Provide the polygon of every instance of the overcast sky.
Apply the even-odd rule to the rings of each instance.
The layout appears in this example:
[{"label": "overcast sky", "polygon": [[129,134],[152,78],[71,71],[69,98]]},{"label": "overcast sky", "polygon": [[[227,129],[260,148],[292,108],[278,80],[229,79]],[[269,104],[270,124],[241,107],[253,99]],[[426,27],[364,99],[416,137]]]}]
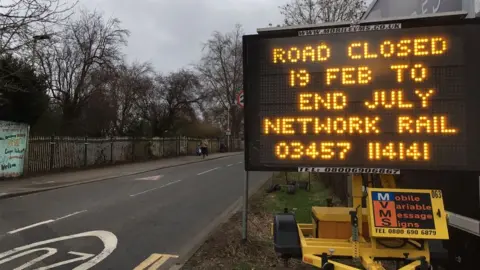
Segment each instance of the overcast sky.
[{"label": "overcast sky", "polygon": [[150,61],[159,72],[170,72],[197,62],[201,58],[202,43],[208,39],[213,31],[229,32],[237,22],[242,24],[246,33],[251,34],[256,33],[257,28],[267,27],[270,22],[275,25],[282,22],[282,17],[277,6],[285,4],[289,0],[80,0],[80,5],[89,9],[96,9],[102,12],[108,17],[112,16],[121,20],[123,27],[131,31],[128,47],[124,51],[129,61]]},{"label": "overcast sky", "polygon": [[282,19],[277,6],[284,4],[288,0],[80,0],[81,6],[91,9],[96,9],[102,12],[108,17],[112,16],[120,19],[124,28],[130,29],[131,33],[128,46],[124,51],[129,61],[150,61],[158,71],[169,72],[197,62],[201,58],[202,43],[208,39],[213,31],[229,32],[237,22],[242,24],[246,33],[256,33],[257,28],[266,27],[270,23],[276,24],[281,23]]}]

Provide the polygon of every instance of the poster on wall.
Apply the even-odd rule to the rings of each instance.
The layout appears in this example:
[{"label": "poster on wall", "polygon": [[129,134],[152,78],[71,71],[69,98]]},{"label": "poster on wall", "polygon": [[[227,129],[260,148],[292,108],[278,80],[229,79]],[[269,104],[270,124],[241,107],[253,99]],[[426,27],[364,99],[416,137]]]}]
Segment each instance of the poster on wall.
[{"label": "poster on wall", "polygon": [[5,178],[17,177],[23,174],[24,168],[25,156],[27,152],[28,136],[29,127],[27,124],[4,121],[0,121],[0,179]]}]

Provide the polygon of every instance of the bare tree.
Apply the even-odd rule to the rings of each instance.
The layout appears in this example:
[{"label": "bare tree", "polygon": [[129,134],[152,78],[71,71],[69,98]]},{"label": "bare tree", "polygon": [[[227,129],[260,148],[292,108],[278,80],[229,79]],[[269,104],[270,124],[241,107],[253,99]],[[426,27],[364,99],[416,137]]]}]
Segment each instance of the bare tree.
[{"label": "bare tree", "polygon": [[242,43],[243,30],[241,25],[237,24],[231,32],[225,34],[215,31],[212,36],[204,45],[204,54],[197,68],[201,75],[204,86],[210,93],[210,97],[209,104],[203,105],[211,112],[217,112],[216,119],[219,120],[221,115],[227,115],[223,112],[230,114],[230,123],[223,122],[224,128],[230,127],[233,135],[237,135],[241,128],[241,122],[243,118],[242,110],[235,106],[236,94],[243,86],[243,66]]},{"label": "bare tree", "polygon": [[[293,25],[319,24],[319,23],[347,21],[355,21],[361,18],[362,15],[366,8],[365,0],[289,0],[291,2],[279,7],[281,13],[284,17],[284,24],[288,26]],[[345,183],[345,178],[341,175],[328,175],[322,174],[317,176],[322,178],[327,183],[332,180],[335,183]],[[341,197],[342,194],[335,194]]]},{"label": "bare tree", "polygon": [[4,0],[0,2],[0,54],[17,50],[27,44],[33,42],[33,36],[53,25],[63,22],[72,14],[72,8],[76,5],[77,1],[57,0]]},{"label": "bare tree", "polygon": [[81,113],[82,108],[94,92],[102,89],[101,85],[105,83],[111,73],[104,71],[113,69],[115,65],[121,58],[121,47],[126,44],[126,38],[130,32],[121,28],[119,19],[110,19],[105,21],[101,14],[95,12],[81,11],[80,19],[73,21],[69,21],[64,30],[56,39],[51,40],[52,44],[40,52],[40,64],[42,72],[50,76],[49,85],[53,101],[62,108],[62,132],[68,132]]},{"label": "bare tree", "polygon": [[143,117],[149,120],[152,130],[153,135],[163,135],[167,132],[174,132],[178,130],[180,122],[193,122],[197,120],[195,105],[199,103],[204,99],[206,95],[203,90],[199,78],[194,72],[185,69],[175,72],[173,72],[166,76],[162,75],[157,75],[155,79],[155,87],[145,95],[139,106],[143,111]]},{"label": "bare tree", "polygon": [[279,7],[281,13],[284,17],[284,24],[288,26],[293,25],[318,24],[319,23],[345,21],[355,21],[361,17],[366,8],[365,0],[291,0],[291,2]]},{"label": "bare tree", "polygon": [[115,122],[116,117],[116,113],[114,101],[109,96],[107,91],[94,91],[92,94],[87,103],[82,107],[82,114],[76,122],[75,128],[74,130],[70,130],[71,134],[78,135],[98,136],[117,135],[111,131],[113,131],[111,127],[112,122]]},{"label": "bare tree", "polygon": [[140,100],[144,100],[145,95],[154,88],[153,75],[153,69],[149,63],[134,63],[130,65],[123,63],[115,69],[115,73],[109,83],[107,92],[111,102],[114,104],[115,112],[116,116],[112,124],[113,132],[117,135],[128,135],[137,123],[135,123],[141,116],[141,110],[137,107]]}]

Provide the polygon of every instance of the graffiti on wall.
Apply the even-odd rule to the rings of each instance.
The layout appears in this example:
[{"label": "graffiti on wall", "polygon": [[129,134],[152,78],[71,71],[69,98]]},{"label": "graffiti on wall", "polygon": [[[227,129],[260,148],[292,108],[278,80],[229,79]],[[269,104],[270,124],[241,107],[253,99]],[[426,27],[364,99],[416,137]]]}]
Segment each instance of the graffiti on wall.
[{"label": "graffiti on wall", "polygon": [[0,178],[16,177],[22,175],[27,148],[28,136],[28,125],[24,124],[4,121],[0,121]]}]

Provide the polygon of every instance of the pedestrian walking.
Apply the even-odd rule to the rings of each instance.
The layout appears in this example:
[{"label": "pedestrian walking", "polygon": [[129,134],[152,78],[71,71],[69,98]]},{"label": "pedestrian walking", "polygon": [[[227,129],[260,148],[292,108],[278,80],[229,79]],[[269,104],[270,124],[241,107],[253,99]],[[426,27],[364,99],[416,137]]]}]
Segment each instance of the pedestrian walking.
[{"label": "pedestrian walking", "polygon": [[207,155],[208,157],[208,142],[206,139],[202,141],[201,145],[201,149],[203,157],[204,159]]}]

